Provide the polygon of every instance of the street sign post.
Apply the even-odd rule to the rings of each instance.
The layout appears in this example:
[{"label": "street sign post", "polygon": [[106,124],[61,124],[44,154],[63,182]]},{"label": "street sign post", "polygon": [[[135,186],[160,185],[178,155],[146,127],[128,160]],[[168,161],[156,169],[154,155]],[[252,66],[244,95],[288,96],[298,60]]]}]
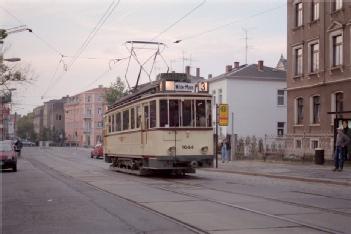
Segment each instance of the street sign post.
[{"label": "street sign post", "polygon": [[229,105],[227,104],[219,104],[219,125],[222,126],[228,126],[229,118],[228,119],[229,111]]}]

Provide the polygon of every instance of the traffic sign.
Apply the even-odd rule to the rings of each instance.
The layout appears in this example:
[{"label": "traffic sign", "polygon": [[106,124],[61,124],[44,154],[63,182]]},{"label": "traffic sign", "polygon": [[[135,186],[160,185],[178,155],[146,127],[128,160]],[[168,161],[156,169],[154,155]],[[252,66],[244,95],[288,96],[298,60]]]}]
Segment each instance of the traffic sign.
[{"label": "traffic sign", "polygon": [[228,126],[229,119],[228,115],[229,117],[229,105],[227,104],[219,104],[219,125],[222,126]]}]

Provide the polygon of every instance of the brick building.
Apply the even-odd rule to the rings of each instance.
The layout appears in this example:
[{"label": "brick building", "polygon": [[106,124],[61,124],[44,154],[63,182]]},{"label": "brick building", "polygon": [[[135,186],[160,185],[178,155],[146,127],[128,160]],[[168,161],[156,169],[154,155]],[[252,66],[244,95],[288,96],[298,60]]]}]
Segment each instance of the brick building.
[{"label": "brick building", "polygon": [[335,117],[351,118],[351,64],[351,2],[342,0],[326,1],[312,1],[288,0],[287,11],[288,20],[287,24],[287,49],[288,69],[287,73],[288,101],[288,138],[287,143],[288,153],[298,155],[313,154],[314,149],[318,147],[323,148],[326,152],[326,157],[331,159],[333,150],[334,122]]}]

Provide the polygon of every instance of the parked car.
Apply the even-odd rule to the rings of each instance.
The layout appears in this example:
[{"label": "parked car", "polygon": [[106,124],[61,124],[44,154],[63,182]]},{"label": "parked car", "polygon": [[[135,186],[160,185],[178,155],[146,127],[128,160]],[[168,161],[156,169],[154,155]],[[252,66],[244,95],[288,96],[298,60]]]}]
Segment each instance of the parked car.
[{"label": "parked car", "polygon": [[32,142],[27,140],[23,140],[22,142],[23,146],[30,147],[36,146],[36,144]]},{"label": "parked car", "polygon": [[102,144],[97,144],[96,146],[92,148],[91,153],[91,158],[103,158],[103,148]]},{"label": "parked car", "polygon": [[17,170],[17,156],[16,152],[15,152],[11,141],[0,141],[0,164],[2,169],[5,169],[12,168],[15,173]]}]

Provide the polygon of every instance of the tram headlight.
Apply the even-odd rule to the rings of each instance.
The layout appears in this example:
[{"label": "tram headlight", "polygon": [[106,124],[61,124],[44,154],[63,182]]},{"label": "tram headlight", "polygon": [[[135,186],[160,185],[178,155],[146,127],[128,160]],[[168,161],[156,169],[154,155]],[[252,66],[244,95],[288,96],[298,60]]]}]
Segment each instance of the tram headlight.
[{"label": "tram headlight", "polygon": [[203,154],[207,154],[208,152],[208,146],[205,146],[201,148],[201,153]]},{"label": "tram headlight", "polygon": [[174,156],[176,151],[176,147],[174,146],[170,147],[169,148],[167,151],[170,156]]}]

